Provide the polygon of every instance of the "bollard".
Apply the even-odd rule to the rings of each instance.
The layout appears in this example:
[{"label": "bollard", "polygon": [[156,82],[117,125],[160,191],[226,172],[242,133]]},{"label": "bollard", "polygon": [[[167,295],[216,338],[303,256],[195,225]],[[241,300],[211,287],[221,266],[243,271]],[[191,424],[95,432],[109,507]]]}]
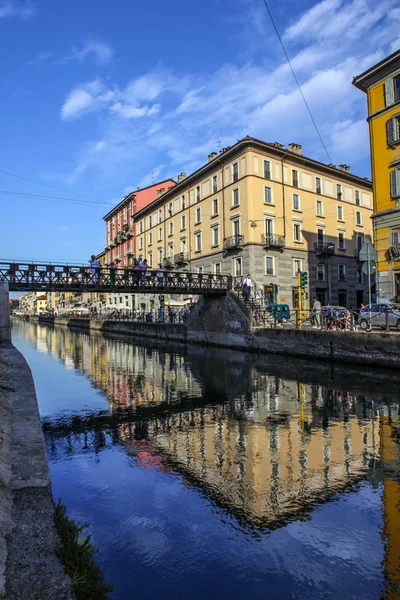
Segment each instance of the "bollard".
[{"label": "bollard", "polygon": [[10,343],[11,341],[10,309],[9,304],[9,287],[7,282],[1,282],[0,285],[0,343]]}]

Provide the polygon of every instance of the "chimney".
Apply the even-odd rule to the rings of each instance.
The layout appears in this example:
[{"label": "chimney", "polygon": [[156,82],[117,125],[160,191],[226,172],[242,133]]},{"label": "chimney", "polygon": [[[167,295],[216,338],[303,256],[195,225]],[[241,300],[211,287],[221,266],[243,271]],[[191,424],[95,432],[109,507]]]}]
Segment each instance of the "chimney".
[{"label": "chimney", "polygon": [[298,144],[292,143],[288,144],[288,150],[299,155],[301,155],[303,154],[302,150],[302,146]]},{"label": "chimney", "polygon": [[336,165],[335,165],[331,163],[330,162],[328,166],[332,168],[336,169]]},{"label": "chimney", "polygon": [[179,183],[183,181],[186,177],[186,173],[182,172],[182,173],[178,175],[177,182]]},{"label": "chimney", "polygon": [[284,149],[284,145],[281,144],[277,142],[272,142],[274,143],[270,144],[278,148]]},{"label": "chimney", "polygon": [[337,167],[341,170],[346,172],[350,172],[350,166],[349,166],[345,164],[341,164]]},{"label": "chimney", "polygon": [[213,152],[208,155],[208,162],[210,162],[214,160],[217,157],[217,153],[215,152]]},{"label": "chimney", "polygon": [[138,192],[140,190],[140,186],[138,186],[137,189]]},{"label": "chimney", "polygon": [[159,197],[163,195],[165,191],[165,188],[161,188],[157,190],[157,197]]}]

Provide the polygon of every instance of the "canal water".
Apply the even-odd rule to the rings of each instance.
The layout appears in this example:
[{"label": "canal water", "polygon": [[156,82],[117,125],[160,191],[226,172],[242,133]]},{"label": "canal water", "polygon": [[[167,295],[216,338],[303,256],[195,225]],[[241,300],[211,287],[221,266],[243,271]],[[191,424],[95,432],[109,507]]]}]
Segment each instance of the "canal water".
[{"label": "canal water", "polygon": [[399,425],[399,381],[396,374],[276,357],[213,349],[131,341],[14,321],[13,342],[30,364],[35,382],[50,466],[55,500],[61,499],[73,519],[90,524],[88,530],[98,550],[97,559],[108,581],[114,585],[113,599],[295,599],[375,599],[400,597],[400,445],[395,438]]}]

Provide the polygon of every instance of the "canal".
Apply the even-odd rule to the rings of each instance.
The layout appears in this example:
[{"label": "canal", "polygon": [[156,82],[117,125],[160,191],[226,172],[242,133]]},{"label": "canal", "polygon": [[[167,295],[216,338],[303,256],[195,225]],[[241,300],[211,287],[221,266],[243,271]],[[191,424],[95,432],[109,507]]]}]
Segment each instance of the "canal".
[{"label": "canal", "polygon": [[98,550],[97,559],[108,581],[114,585],[113,599],[253,599],[365,599],[397,598],[400,590],[400,445],[394,437],[398,431],[400,387],[396,374],[264,355],[255,355],[220,349],[151,344],[13,321],[13,342],[26,358],[34,377],[50,466],[55,500],[61,499],[73,520],[90,523],[88,530]]}]

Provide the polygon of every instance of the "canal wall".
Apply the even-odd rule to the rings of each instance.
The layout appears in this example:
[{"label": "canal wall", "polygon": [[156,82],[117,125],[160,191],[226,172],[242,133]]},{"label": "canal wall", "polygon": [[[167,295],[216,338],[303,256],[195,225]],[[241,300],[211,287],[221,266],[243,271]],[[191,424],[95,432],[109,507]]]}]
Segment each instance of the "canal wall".
[{"label": "canal wall", "polygon": [[54,511],[49,470],[33,378],[25,359],[11,344],[0,344],[0,596],[12,599],[39,598],[43,600],[75,600],[71,582],[55,554],[55,547],[60,543],[53,519]]},{"label": "canal wall", "polygon": [[133,338],[152,339],[230,348],[261,353],[270,353],[354,364],[367,365],[388,368],[400,368],[400,335],[396,333],[376,332],[350,332],[310,330],[253,328],[247,332],[219,332],[191,329],[182,324],[106,321],[83,319],[52,319],[36,318],[40,322],[89,331],[96,331],[122,335]]}]

